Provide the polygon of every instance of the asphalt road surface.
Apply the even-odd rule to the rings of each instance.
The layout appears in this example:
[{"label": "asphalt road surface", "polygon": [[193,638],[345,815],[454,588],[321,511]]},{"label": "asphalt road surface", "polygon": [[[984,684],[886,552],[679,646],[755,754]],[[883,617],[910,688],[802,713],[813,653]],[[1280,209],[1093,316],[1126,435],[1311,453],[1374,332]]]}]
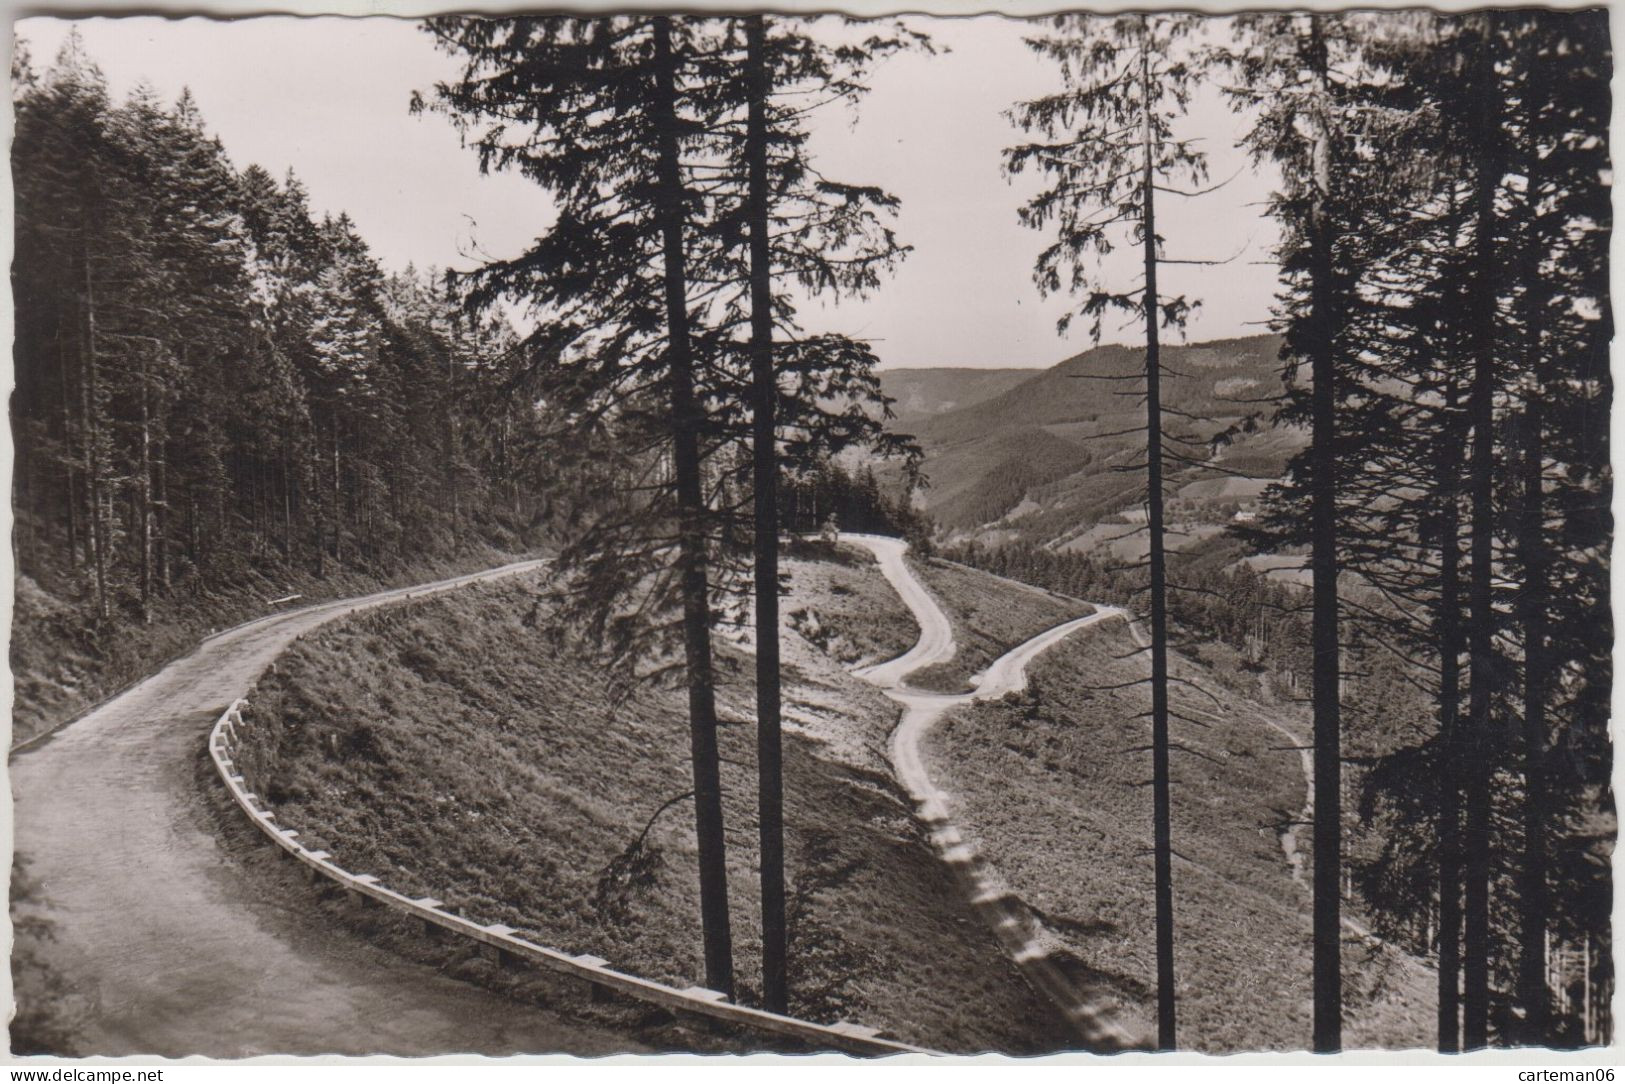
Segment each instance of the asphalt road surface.
[{"label": "asphalt road surface", "polygon": [[22,985],[17,1001],[39,998],[53,1029],[68,1034],[74,1054],[243,1057],[261,1054],[607,1053],[645,1049],[620,1034],[453,979],[323,923],[295,901],[270,900],[232,864],[210,819],[209,776],[196,769],[213,721],[298,636],[351,611],[535,569],[534,560],[446,581],[276,614],[212,637],[194,651],[12,760],[10,768],[15,807],[15,844],[36,887],[24,908],[53,926],[51,938],[22,931],[28,949],[64,986],[48,991]]},{"label": "asphalt road surface", "polygon": [[904,712],[891,738],[889,751],[895,773],[917,804],[917,815],[930,830],[934,848],[954,872],[971,905],[1031,983],[1064,1013],[1086,1049],[1099,1052],[1147,1048],[1150,1040],[1137,1034],[1113,999],[1069,973],[1055,957],[1060,945],[952,821],[948,795],[930,776],[921,753],[921,741],[951,708],[976,701],[996,699],[1026,687],[1026,667],[1039,654],[1076,632],[1109,619],[1129,617],[1119,608],[1095,604],[1095,612],[1051,627],[996,659],[972,681],[976,691],[960,695],[927,694],[907,687],[910,673],[952,659],[956,649],[950,621],[905,561],[907,545],[899,539],[843,533],[842,539],[864,546],[875,555],[882,572],[912,612],[922,632],[916,645],[897,659],[855,671],[901,705]]}]

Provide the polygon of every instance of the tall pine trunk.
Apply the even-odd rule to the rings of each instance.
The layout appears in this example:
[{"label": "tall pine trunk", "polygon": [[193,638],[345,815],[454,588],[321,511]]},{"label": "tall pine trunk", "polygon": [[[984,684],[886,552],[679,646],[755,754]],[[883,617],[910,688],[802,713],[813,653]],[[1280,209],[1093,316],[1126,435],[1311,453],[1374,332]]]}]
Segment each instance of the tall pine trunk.
[{"label": "tall pine trunk", "polygon": [[734,983],[712,655],[705,505],[700,452],[701,408],[696,397],[685,280],[684,201],[676,110],[676,63],[672,53],[670,17],[653,17],[654,83],[651,105],[658,130],[658,177],[657,212],[662,235],[668,344],[667,349],[669,392],[673,426],[673,457],[679,516],[679,575],[683,606],[683,636],[688,693],[706,985],[733,998]]},{"label": "tall pine trunk", "polygon": [[149,360],[143,351],[139,374],[140,384],[140,457],[138,467],[137,493],[138,547],[140,562],[140,595],[143,624],[151,624],[154,586],[152,483],[153,471]]},{"label": "tall pine trunk", "polygon": [[160,444],[158,457],[154,465],[153,484],[154,534],[155,551],[154,556],[156,576],[159,584],[166,592],[172,585],[169,533],[171,528],[168,503],[168,468],[169,446],[167,441]]},{"label": "tall pine trunk", "polygon": [[1450,435],[1456,430],[1457,388],[1453,375],[1445,393],[1447,425],[1439,463],[1440,535],[1440,583],[1436,632],[1439,656],[1439,719],[1442,762],[1436,776],[1437,793],[1438,903],[1439,910],[1437,1046],[1441,1054],[1460,1051],[1461,903],[1461,776],[1465,750],[1460,719],[1460,658],[1463,646],[1460,613],[1460,443]]},{"label": "tall pine trunk", "polygon": [[447,427],[446,476],[450,493],[451,533],[454,554],[461,551],[461,533],[460,522],[462,517],[461,502],[460,439],[457,413],[456,354],[454,349],[447,348],[447,361],[446,423]]},{"label": "tall pine trunk", "polygon": [[83,270],[83,326],[81,396],[85,470],[85,491],[88,507],[88,524],[93,566],[96,614],[104,621],[110,614],[107,579],[108,547],[108,526],[102,511],[103,489],[99,451],[100,433],[98,423],[100,413],[97,362],[97,339],[95,297],[88,243],[82,248]]},{"label": "tall pine trunk", "polygon": [[1479,71],[1478,99],[1475,105],[1475,147],[1479,148],[1474,181],[1474,281],[1467,321],[1473,337],[1473,375],[1468,401],[1468,421],[1472,430],[1468,476],[1471,529],[1468,616],[1470,746],[1466,763],[1464,903],[1464,1049],[1473,1050],[1488,1046],[1490,928],[1489,924],[1491,735],[1493,694],[1496,677],[1494,596],[1495,471],[1496,307],[1497,268],[1495,198],[1500,177],[1493,164],[1495,141],[1495,106],[1488,94],[1495,89],[1491,15],[1479,14],[1481,34],[1473,62]]},{"label": "tall pine trunk", "polygon": [[748,102],[746,143],[750,259],[754,552],[759,829],[764,1007],[780,1013],[788,1009],[788,977],[784,850],[778,573],[778,538],[776,420],[777,381],[774,366],[766,111],[769,83],[765,51],[765,18],[757,13],[746,18]]},{"label": "tall pine trunk", "polygon": [[1327,209],[1331,186],[1331,135],[1327,107],[1327,54],[1319,15],[1310,15],[1310,59],[1317,97],[1309,118],[1313,131],[1310,225],[1311,357],[1312,402],[1310,519],[1311,523],[1313,726],[1313,1048],[1318,1053],[1336,1053],[1341,1048],[1341,775],[1339,603],[1336,516],[1336,367],[1333,355],[1337,317],[1333,310],[1332,241]]},{"label": "tall pine trunk", "polygon": [[63,326],[59,323],[57,329],[57,353],[62,413],[62,459],[65,471],[65,517],[67,533],[66,543],[70,562],[76,570],[84,565],[80,548],[80,516],[77,493],[80,487],[77,483],[78,473],[74,468],[78,444],[73,415],[74,396],[70,384],[70,374],[74,367],[70,363]]},{"label": "tall pine trunk", "polygon": [[1523,241],[1521,265],[1525,380],[1518,522],[1518,548],[1523,574],[1518,610],[1524,648],[1522,752],[1524,781],[1523,812],[1524,853],[1519,885],[1519,944],[1517,1001],[1524,1010],[1520,1040],[1524,1045],[1544,1045],[1548,1040],[1549,1002],[1545,978],[1547,919],[1546,855],[1547,787],[1545,766],[1547,717],[1547,665],[1546,650],[1549,585],[1549,560],[1545,536],[1544,462],[1544,403],[1543,315],[1537,290],[1544,248],[1539,206],[1542,190],[1541,158],[1532,131],[1546,91],[1544,67],[1537,53],[1538,44],[1530,49],[1526,118],[1527,144],[1525,151],[1527,233]]},{"label": "tall pine trunk", "polygon": [[323,455],[318,421],[313,410],[309,423],[308,461],[310,465],[301,473],[310,480],[310,500],[311,514],[307,519],[310,541],[315,557],[315,573],[318,578],[324,577],[327,557],[327,518],[331,510],[324,507],[323,492]]},{"label": "tall pine trunk", "polygon": [[331,457],[332,503],[332,556],[336,566],[342,566],[342,503],[340,433],[340,418],[336,404],[333,411]]},{"label": "tall pine trunk", "polygon": [[1547,788],[1545,767],[1547,688],[1546,659],[1548,567],[1544,535],[1543,458],[1541,383],[1536,376],[1525,410],[1518,545],[1525,571],[1518,608],[1524,646],[1522,749],[1524,782],[1523,811],[1524,852],[1519,881],[1519,954],[1517,1000],[1524,1009],[1522,1043],[1539,1046],[1547,1041],[1548,999],[1545,978],[1545,942],[1547,921],[1546,856]]},{"label": "tall pine trunk", "polygon": [[282,526],[284,559],[291,563],[294,559],[295,544],[293,526],[294,521],[295,481],[293,467],[294,451],[288,427],[285,420],[280,427],[280,466],[282,497]]},{"label": "tall pine trunk", "polygon": [[1148,50],[1149,29],[1142,14],[1141,70],[1143,147],[1143,191],[1142,222],[1145,286],[1146,380],[1149,564],[1152,637],[1152,737],[1153,775],[1155,928],[1156,937],[1158,1049],[1173,1050],[1176,1046],[1176,1013],[1171,861],[1171,818],[1165,550],[1164,546],[1160,360],[1157,293],[1157,264],[1155,217],[1155,181],[1150,103],[1152,95]]}]

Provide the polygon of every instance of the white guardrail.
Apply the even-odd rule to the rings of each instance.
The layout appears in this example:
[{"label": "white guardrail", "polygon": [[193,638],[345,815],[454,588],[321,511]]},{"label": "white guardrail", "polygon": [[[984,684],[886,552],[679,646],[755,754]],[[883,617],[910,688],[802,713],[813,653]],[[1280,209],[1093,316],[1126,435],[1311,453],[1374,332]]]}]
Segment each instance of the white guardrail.
[{"label": "white guardrail", "polygon": [[594,999],[614,992],[676,1011],[696,1014],[754,1030],[795,1039],[819,1050],[865,1055],[932,1054],[938,1053],[885,1038],[877,1029],[843,1021],[833,1025],[823,1025],[729,1002],[723,993],[697,986],[680,989],[612,969],[604,959],[590,955],[574,955],[530,942],[503,924],[486,924],[448,912],[440,901],[431,897],[412,898],[388,888],[373,875],[352,873],[335,864],[326,851],[309,849],[299,842],[299,831],[276,824],[276,813],[251,791],[233,761],[245,699],[238,699],[224,712],[209,735],[209,751],[216,768],[238,805],[283,854],[302,863],[312,881],[324,876],[361,901],[377,903],[420,920],[428,936],[444,930],[480,943],[480,951],[499,964],[519,961],[583,981]]}]

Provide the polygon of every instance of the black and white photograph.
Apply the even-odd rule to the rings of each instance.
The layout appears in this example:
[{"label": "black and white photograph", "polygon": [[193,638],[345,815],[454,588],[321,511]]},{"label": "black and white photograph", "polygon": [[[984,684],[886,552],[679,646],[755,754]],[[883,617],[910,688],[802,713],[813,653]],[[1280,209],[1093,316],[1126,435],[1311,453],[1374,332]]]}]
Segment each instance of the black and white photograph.
[{"label": "black and white photograph", "polygon": [[1222,1064],[1192,1056],[1398,1052],[1423,1065],[1614,1065],[1612,622],[1611,10],[1603,6],[1217,10],[600,4],[590,7],[220,12],[17,10],[10,22],[9,383],[9,1063],[23,1068],[115,1059],[609,1055],[832,1055],[909,1065],[1066,1055],[1089,1067]]}]

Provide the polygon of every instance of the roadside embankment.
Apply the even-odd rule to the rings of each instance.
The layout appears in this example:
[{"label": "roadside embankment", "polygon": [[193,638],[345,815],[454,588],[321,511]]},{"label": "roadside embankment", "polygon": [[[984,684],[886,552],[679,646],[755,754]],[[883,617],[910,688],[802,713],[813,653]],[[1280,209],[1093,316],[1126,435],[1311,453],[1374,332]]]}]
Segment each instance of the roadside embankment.
[{"label": "roadside embankment", "polygon": [[71,598],[70,579],[58,571],[40,580],[21,574],[17,579],[9,661],[16,687],[12,717],[11,748],[32,742],[197,648],[202,639],[223,630],[310,604],[482,570],[523,556],[481,545],[468,547],[458,558],[419,561],[374,572],[336,566],[320,577],[303,570],[280,569],[268,574],[249,567],[230,579],[231,587],[206,592],[185,590],[155,600],[150,621],[142,621],[122,599],[107,619],[97,620],[87,602]]},{"label": "roadside embankment", "polygon": [[994,659],[1045,630],[1093,611],[1092,605],[938,558],[908,557],[908,564],[951,622],[955,651],[946,661],[913,671],[908,678],[911,687],[935,692],[960,693],[970,690],[973,677],[983,671]]},{"label": "roadside embankment", "polygon": [[[613,700],[595,660],[541,634],[550,613],[536,586],[514,582],[357,618],[308,637],[282,659],[252,695],[235,760],[246,778],[307,847],[327,851],[344,869],[364,870],[406,897],[433,896],[450,909],[568,953],[601,957],[626,972],[683,988],[702,975],[684,700],[679,687],[642,687],[628,701]],[[1065,1031],[971,916],[932,856],[885,766],[884,742],[896,716],[889,702],[797,635],[787,635],[786,809],[792,948],[792,1014],[820,1022],[860,1021],[908,1043],[941,1050],[1036,1052],[1061,1045]],[[731,897],[741,1001],[750,1002],[757,979],[753,708],[749,659],[730,647],[718,655]],[[842,599],[824,571],[791,562],[792,608],[835,615]]]},{"label": "roadside embankment", "polygon": [[[1148,698],[1144,660],[1125,624],[1116,620],[1058,646],[1033,664],[1027,691],[955,710],[926,738],[926,766],[951,794],[953,815],[996,856],[1013,889],[1042,916],[1071,969],[1149,1014],[1155,1001]],[[1307,894],[1294,880],[1280,841],[1300,815],[1305,789],[1299,755],[1262,708],[1207,680],[1199,667],[1176,658],[1174,695],[1173,818],[1175,943],[1181,1046],[1208,1052],[1305,1048],[1310,1034],[1310,931]],[[1349,939],[1346,952],[1349,1045],[1396,1048],[1427,1045],[1427,973],[1416,961]]]}]

